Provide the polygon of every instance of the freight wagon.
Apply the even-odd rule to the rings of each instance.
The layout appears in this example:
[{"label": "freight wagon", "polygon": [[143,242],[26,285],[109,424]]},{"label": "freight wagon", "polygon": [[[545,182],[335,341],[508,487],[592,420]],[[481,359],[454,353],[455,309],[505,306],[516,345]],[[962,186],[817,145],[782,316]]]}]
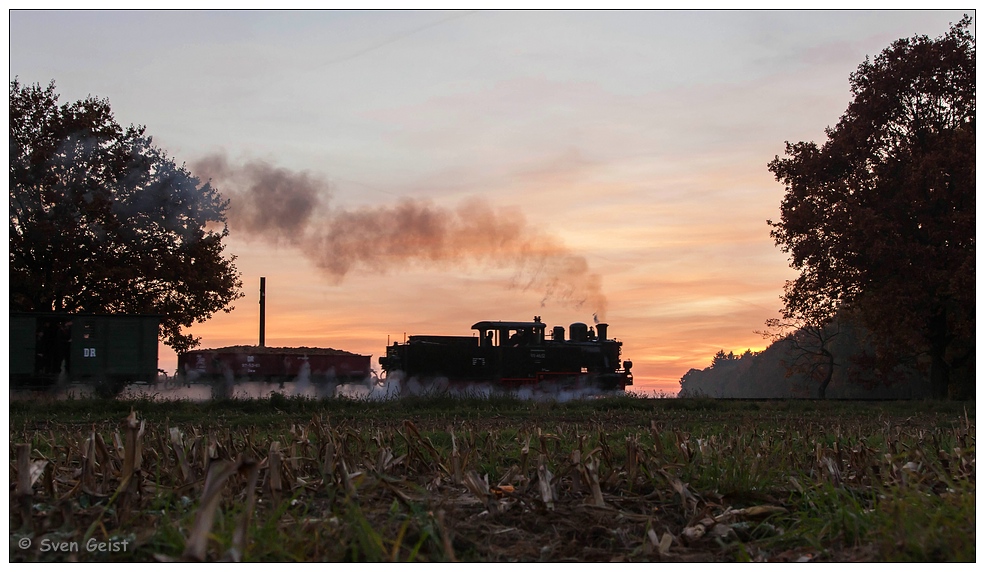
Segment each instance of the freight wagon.
[{"label": "freight wagon", "polygon": [[192,350],[178,356],[178,375],[186,383],[205,381],[264,381],[281,382],[305,379],[315,382],[325,382],[338,383],[363,380],[370,376],[370,357],[332,348],[286,347],[282,348],[259,346],[230,346],[225,348]]},{"label": "freight wagon", "polygon": [[91,383],[101,394],[116,394],[129,383],[154,383],[158,373],[158,336],[161,317],[157,315],[113,315],[50,313],[10,313],[10,383],[12,388],[47,388],[59,383]]}]

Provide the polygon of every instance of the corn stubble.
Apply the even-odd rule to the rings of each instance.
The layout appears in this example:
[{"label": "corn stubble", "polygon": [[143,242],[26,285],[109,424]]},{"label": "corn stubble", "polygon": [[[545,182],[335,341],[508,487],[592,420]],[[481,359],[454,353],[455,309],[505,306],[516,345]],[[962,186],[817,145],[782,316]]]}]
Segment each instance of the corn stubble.
[{"label": "corn stubble", "polygon": [[[730,425],[686,423],[684,414],[654,409],[647,424],[597,416],[585,422],[486,424],[481,420],[462,422],[333,420],[321,413],[307,421],[232,430],[193,424],[145,423],[133,412],[118,425],[59,426],[11,433],[11,561],[61,560],[254,561],[689,561],[974,560],[975,426],[967,417],[949,424],[861,420],[807,421],[768,415],[733,417]],[[127,543],[123,551],[89,552],[84,548],[90,540]],[[81,551],[43,551],[42,540],[77,543]],[[929,515],[939,532],[929,534],[913,510]],[[15,547],[21,538],[31,539],[31,549]]]}]

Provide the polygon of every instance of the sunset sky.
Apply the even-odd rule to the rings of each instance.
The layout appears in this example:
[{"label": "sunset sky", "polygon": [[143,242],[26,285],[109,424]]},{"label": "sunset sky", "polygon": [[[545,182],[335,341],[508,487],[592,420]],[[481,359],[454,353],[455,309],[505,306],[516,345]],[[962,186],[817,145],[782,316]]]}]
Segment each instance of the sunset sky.
[{"label": "sunset sky", "polygon": [[[230,312],[193,327],[204,348],[257,343],[259,276],[267,281],[267,345],[332,347],[380,357],[387,343],[414,334],[470,335],[470,325],[481,320],[528,320],[538,314],[550,326],[603,319],[635,365],[636,390],[676,392],[683,373],[709,365],[715,352],[763,349],[762,324],[777,313],[784,282],[796,275],[770,237],[767,219],[776,219],[784,190],[765,167],[791,141],[822,140],[850,103],[849,76],[859,64],[901,37],[943,35],[961,11],[584,11],[160,12],[10,11],[10,76],[25,84],[54,82],[64,104],[91,95],[108,98],[120,124],[144,124],[157,145],[232,200],[227,251],[236,256],[245,294]],[[173,373],[177,357],[162,345],[159,367]],[[443,226],[448,240],[433,248],[431,222]]]}]

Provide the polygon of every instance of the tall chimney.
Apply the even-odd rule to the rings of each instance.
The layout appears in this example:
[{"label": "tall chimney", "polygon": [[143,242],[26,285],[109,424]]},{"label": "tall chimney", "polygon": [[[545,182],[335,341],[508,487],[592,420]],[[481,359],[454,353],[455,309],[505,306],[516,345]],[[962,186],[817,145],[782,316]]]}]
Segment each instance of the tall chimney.
[{"label": "tall chimney", "polygon": [[259,323],[259,347],[265,347],[265,277],[260,277],[260,293],[259,302],[260,306]]}]

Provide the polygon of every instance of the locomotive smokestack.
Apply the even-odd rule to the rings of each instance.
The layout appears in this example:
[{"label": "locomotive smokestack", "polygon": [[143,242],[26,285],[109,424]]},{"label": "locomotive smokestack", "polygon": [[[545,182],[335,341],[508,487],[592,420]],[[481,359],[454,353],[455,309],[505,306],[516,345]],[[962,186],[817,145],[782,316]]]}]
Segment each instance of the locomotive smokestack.
[{"label": "locomotive smokestack", "polygon": [[608,324],[606,323],[598,323],[597,325],[598,341],[602,341],[606,340]]},{"label": "locomotive smokestack", "polygon": [[259,323],[259,347],[265,347],[265,277],[260,277],[260,291],[259,302],[260,306]]}]

